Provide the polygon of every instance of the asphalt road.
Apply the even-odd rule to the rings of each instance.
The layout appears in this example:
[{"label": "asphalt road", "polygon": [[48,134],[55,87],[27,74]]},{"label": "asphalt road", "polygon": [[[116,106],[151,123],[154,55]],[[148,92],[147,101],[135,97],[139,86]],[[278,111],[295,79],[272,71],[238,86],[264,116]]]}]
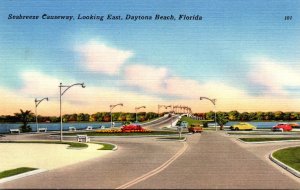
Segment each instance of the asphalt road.
[{"label": "asphalt road", "polygon": [[214,132],[206,132],[199,136],[192,135],[188,137],[188,141],[189,147],[187,151],[172,164],[162,172],[142,182],[130,187],[140,189],[145,188],[149,189],[157,188],[162,189],[166,188],[171,189],[300,189],[300,180],[297,182],[275,168],[266,162],[240,146],[233,142],[229,138]]},{"label": "asphalt road", "polygon": [[163,118],[159,120],[152,122],[148,124],[143,125],[143,127],[147,127],[148,129],[155,130],[160,130],[164,127],[170,126],[172,121],[174,122],[178,117],[177,115],[173,115],[172,117]]},{"label": "asphalt road", "polygon": [[[0,189],[16,188],[29,189],[41,188],[44,189],[69,189],[73,188],[80,189],[110,189],[115,188],[135,179],[144,174],[160,166],[168,160],[179,150],[183,147],[183,143],[179,142],[160,140],[156,138],[124,138],[120,137],[116,138],[101,138],[93,139],[99,141],[111,142],[117,144],[119,148],[118,150],[102,157],[90,160],[76,164],[34,175],[23,178],[2,184],[0,184]],[[24,135],[22,139],[29,139],[33,138],[32,136],[26,137]],[[16,138],[19,136],[15,135],[13,136]]]},{"label": "asphalt road", "polygon": [[[186,143],[175,141],[166,141],[151,137],[141,138],[97,138],[98,141],[105,141],[114,143],[119,146],[119,150],[105,156],[77,164],[50,171],[9,182],[0,185],[0,189],[15,188],[56,188],[71,189],[69,188],[89,189],[118,188],[122,187],[140,189],[146,188],[149,189],[299,189],[300,185],[300,179],[295,180],[288,174],[273,166],[270,161],[254,153],[253,149],[241,146],[230,138],[226,137],[222,132],[205,132],[201,134],[188,135],[188,139]],[[176,154],[182,150],[187,145],[186,151],[176,159],[172,160]],[[167,165],[163,165],[171,159],[173,162]],[[136,181],[141,175],[143,179]]]}]

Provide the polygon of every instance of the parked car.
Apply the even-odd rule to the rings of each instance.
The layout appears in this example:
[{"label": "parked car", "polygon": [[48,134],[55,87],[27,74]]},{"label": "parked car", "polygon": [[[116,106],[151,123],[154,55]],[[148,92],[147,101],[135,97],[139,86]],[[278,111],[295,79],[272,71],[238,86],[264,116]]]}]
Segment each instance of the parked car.
[{"label": "parked car", "polygon": [[272,127],[272,131],[282,131],[280,132],[287,131],[291,131],[292,130],[292,126],[290,124],[286,123],[281,123],[277,124],[277,125]]},{"label": "parked car", "polygon": [[189,132],[196,133],[200,133],[204,130],[203,129],[200,125],[201,124],[192,124],[188,129]]},{"label": "parked car", "polygon": [[242,130],[255,130],[256,128],[256,127],[248,123],[246,123],[240,122],[242,123],[235,124],[230,127],[231,130],[237,130],[235,131]]}]

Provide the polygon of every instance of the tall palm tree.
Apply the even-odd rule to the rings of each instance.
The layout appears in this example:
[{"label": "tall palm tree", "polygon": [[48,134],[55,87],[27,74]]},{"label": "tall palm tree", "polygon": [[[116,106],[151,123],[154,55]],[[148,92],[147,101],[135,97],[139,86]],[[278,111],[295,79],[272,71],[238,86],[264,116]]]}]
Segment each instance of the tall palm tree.
[{"label": "tall palm tree", "polygon": [[20,113],[15,113],[15,116],[19,118],[19,119],[23,124],[24,125],[20,126],[21,131],[24,132],[28,132],[32,131],[31,127],[28,125],[29,121],[33,118],[33,113],[29,110],[25,110],[24,112],[21,108],[20,110]]}]

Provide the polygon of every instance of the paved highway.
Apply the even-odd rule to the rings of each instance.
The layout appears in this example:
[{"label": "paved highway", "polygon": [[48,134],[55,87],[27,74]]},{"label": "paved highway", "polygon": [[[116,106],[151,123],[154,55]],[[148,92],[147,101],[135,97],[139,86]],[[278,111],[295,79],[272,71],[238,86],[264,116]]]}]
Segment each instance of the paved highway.
[{"label": "paved highway", "polygon": [[263,159],[261,159],[232,141],[227,137],[221,134],[222,132],[217,133],[213,132],[206,132],[201,135],[202,136],[196,135],[189,136],[188,141],[189,147],[187,151],[171,165],[162,172],[142,182],[130,187],[139,189],[144,188],[155,188],[188,189],[260,189],[299,189],[300,185],[300,180],[297,181],[288,176],[269,164]]},{"label": "paved highway", "polygon": [[[2,184],[0,184],[0,189],[14,188],[31,189],[38,188],[47,189],[51,188],[68,189],[72,188],[83,189],[91,189],[95,188],[99,189],[116,188],[145,174],[159,167],[171,158],[182,148],[184,143],[170,141],[160,140],[156,138],[121,138],[123,137],[113,138],[101,137],[93,140],[111,142],[117,144],[119,148],[118,150],[102,157],[77,164],[49,171],[32,176],[30,176]],[[30,139],[30,137],[26,137],[26,139]]]}]

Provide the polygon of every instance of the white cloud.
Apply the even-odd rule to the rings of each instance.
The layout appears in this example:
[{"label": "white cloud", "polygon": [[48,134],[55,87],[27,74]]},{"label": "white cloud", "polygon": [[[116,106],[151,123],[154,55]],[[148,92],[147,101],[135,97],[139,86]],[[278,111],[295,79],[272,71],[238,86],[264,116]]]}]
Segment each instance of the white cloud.
[{"label": "white cloud", "polygon": [[[294,99],[283,97],[276,97],[268,95],[257,97],[247,95],[244,91],[220,82],[210,82],[202,84],[194,80],[175,77],[167,77],[163,68],[158,68],[161,72],[161,77],[164,81],[165,88],[162,89],[159,82],[152,87],[145,87],[147,90],[159,88],[164,95],[177,96],[182,97],[175,100],[164,100],[160,98],[146,94],[114,88],[87,85],[85,89],[78,87],[74,87],[63,95],[63,102],[62,106],[63,114],[68,113],[94,113],[98,111],[109,111],[109,104],[123,103],[125,107],[116,107],[113,111],[134,111],[134,107],[139,106],[146,106],[145,111],[157,111],[157,104],[171,105],[186,105],[191,107],[194,112],[205,112],[213,109],[212,104],[208,101],[200,101],[199,96],[206,96],[212,98],[217,98],[217,110],[226,111],[234,110],[245,111],[274,111],[278,110],[287,111],[295,111],[299,110],[300,99]],[[20,90],[11,90],[0,86],[0,98],[3,100],[1,106],[1,114],[12,114],[19,111],[20,108],[34,111],[34,98],[46,96],[50,97],[49,102],[44,102],[40,105],[38,110],[40,115],[59,115],[59,79],[37,71],[27,71],[22,74],[24,82],[24,87]],[[70,80],[63,84],[72,84]],[[134,83],[135,86],[140,83]],[[143,85],[138,86],[143,88]]]},{"label": "white cloud", "polygon": [[283,88],[288,87],[298,87],[300,83],[300,74],[299,76],[300,67],[291,66],[283,64],[284,63],[279,63],[273,60],[264,58],[263,58],[256,60],[254,65],[250,71],[248,77],[249,75],[249,78],[253,83],[265,86],[271,93],[281,95],[288,95],[288,91]]},{"label": "white cloud", "polygon": [[60,80],[48,75],[41,72],[32,70],[33,71],[24,71],[21,75],[23,86],[19,91],[22,94],[28,97],[50,97],[57,96],[58,93],[59,95],[59,89],[58,87],[61,81]]},{"label": "white cloud", "polygon": [[149,92],[163,92],[165,88],[165,83],[167,79],[168,75],[168,71],[167,68],[162,67],[158,67],[143,65],[131,65],[126,67],[124,73],[125,83],[131,86],[135,86],[143,89]]},{"label": "white cloud", "polygon": [[120,68],[125,62],[128,58],[129,58],[134,54],[130,51],[121,50],[113,48],[112,48],[98,41],[92,40],[79,47],[76,47],[76,50],[81,53],[81,54],[84,58],[84,65],[88,71],[99,72],[104,73],[110,75],[114,75],[118,73]]},{"label": "white cloud", "polygon": [[[94,113],[98,111],[109,111],[109,104],[123,103],[125,107],[118,107],[113,110],[116,111],[134,111],[134,107],[144,105],[147,107],[147,111],[156,111],[157,105],[163,101],[159,98],[143,94],[136,93],[131,91],[122,90],[111,87],[112,88],[97,86],[92,86],[86,83],[86,88],[82,89],[80,86],[76,87],[75,86],[68,90],[62,97],[62,109],[63,113],[78,113],[82,112],[87,113]],[[34,111],[34,99],[37,98],[49,97],[49,102],[44,102],[38,107],[39,114],[46,115],[59,115],[59,84],[61,80],[47,74],[37,71],[24,71],[21,75],[23,86],[20,90],[11,90],[0,86],[0,98],[4,101],[1,106],[2,110],[1,114],[12,114],[19,111],[20,108]],[[62,80],[64,85],[69,85],[74,83],[74,80],[69,79]]]},{"label": "white cloud", "polygon": [[193,99],[198,98],[201,96],[219,97],[226,98],[232,98],[241,96],[245,96],[244,92],[238,89],[225,84],[220,82],[214,81],[204,83],[200,83],[197,81],[180,77],[171,77],[169,72],[168,72],[167,68],[142,65],[133,65],[129,66],[125,69],[124,80],[127,85],[134,86],[157,95],[162,95],[177,96],[185,99],[189,98]]}]

